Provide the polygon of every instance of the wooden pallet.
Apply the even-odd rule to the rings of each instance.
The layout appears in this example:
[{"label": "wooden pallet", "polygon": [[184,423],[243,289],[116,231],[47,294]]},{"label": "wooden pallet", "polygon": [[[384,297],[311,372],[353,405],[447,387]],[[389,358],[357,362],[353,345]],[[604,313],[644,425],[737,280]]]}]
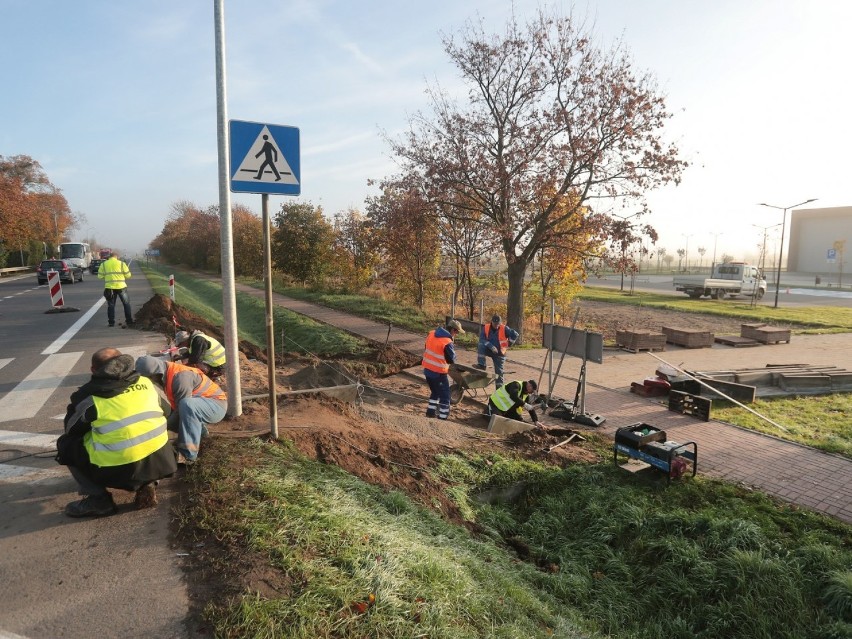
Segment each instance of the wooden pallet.
[{"label": "wooden pallet", "polygon": [[783,342],[790,343],[791,333],[790,329],[784,329],[758,323],[741,324],[741,337],[752,339],[764,344],[771,344]]},{"label": "wooden pallet", "polygon": [[665,350],[666,339],[664,334],[658,333],[653,333],[649,331],[628,331],[616,331],[616,344],[621,348],[630,352],[635,353],[642,351],[646,351]]},{"label": "wooden pallet", "polygon": [[761,343],[753,339],[737,336],[716,336],[714,342],[734,347],[744,347],[759,346]]},{"label": "wooden pallet", "polygon": [[662,331],[666,338],[666,342],[682,346],[688,348],[696,348],[711,347],[714,342],[714,334],[708,331],[696,330],[663,326]]}]

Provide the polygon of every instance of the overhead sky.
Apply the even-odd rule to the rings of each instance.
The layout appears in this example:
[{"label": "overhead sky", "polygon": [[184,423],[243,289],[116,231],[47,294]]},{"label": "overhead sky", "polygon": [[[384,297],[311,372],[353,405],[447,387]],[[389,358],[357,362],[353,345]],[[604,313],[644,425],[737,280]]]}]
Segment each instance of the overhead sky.
[{"label": "overhead sky", "polygon": [[[782,211],[759,206],[760,201],[782,207],[819,197],[809,208],[852,205],[849,152],[852,140],[851,3],[838,0],[591,0],[573,4],[574,12],[592,22],[598,43],[607,49],[620,37],[639,69],[653,72],[673,114],[666,135],[676,142],[690,165],[681,184],[647,195],[652,213],[644,219],[660,231],[660,245],[671,253],[686,247],[695,262],[698,247],[740,259],[755,257],[766,227],[782,223]],[[73,211],[85,217],[76,234],[132,253],[142,250],[160,232],[174,202],[188,201],[202,207],[219,204],[213,1],[0,0],[0,156],[28,155],[41,163],[51,181],[63,191]],[[322,205],[329,216],[352,207],[363,210],[365,196],[377,193],[367,183],[396,171],[381,131],[397,136],[418,109],[428,112],[427,83],[457,91],[460,81],[442,48],[441,33],[452,34],[478,12],[492,29],[501,29],[514,4],[506,0],[367,0],[225,0],[228,117],[233,119],[294,126],[300,128],[302,200]],[[234,194],[231,199],[260,213],[260,195]],[[540,3],[515,0],[513,9],[521,18],[532,13]],[[768,253],[778,250],[780,227],[768,228]],[[289,198],[270,196],[272,211]],[[561,2],[554,6],[566,13],[573,5]]]}]

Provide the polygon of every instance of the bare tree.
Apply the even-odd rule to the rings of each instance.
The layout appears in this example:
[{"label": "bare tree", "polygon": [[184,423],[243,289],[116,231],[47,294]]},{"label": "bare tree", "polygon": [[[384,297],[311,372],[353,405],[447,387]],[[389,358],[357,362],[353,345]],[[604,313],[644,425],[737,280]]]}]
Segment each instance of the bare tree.
[{"label": "bare tree", "polygon": [[[526,26],[511,18],[503,34],[487,35],[481,22],[469,22],[456,37],[444,37],[444,48],[469,88],[467,104],[459,105],[439,88],[429,88],[434,115],[417,114],[411,119],[409,133],[400,140],[389,140],[405,171],[421,176],[430,201],[451,205],[461,195],[467,204],[453,214],[461,218],[474,211],[506,259],[508,280],[508,322],[514,326],[523,326],[524,274],[537,253],[571,217],[596,223],[595,215],[587,215],[593,202],[602,198],[640,199],[644,191],[678,179],[686,164],[678,159],[678,148],[663,141],[661,133],[669,115],[649,73],[638,75],[620,43],[607,52],[593,45],[590,33],[572,17],[560,17],[541,10]],[[563,206],[567,195],[573,206]]]}]

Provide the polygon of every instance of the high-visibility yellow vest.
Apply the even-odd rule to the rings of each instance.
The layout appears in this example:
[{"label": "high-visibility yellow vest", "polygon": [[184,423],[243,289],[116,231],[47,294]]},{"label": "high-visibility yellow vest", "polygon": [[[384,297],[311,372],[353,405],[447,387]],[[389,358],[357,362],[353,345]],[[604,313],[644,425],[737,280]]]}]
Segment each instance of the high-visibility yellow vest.
[{"label": "high-visibility yellow vest", "polygon": [[160,405],[158,394],[152,381],[141,375],[138,380],[117,396],[109,398],[91,396],[97,411],[97,418],[92,424],[91,430],[83,438],[92,464],[103,467],[117,466],[141,460],[166,445],[168,441],[166,418]]},{"label": "high-visibility yellow vest", "polygon": [[[515,402],[510,396],[507,390],[508,383],[507,385],[502,386],[490,396],[490,400],[502,411],[507,411],[513,406]],[[520,391],[518,395],[519,399],[525,403],[528,395],[525,391],[525,381],[520,381],[518,382],[509,382],[520,384]],[[518,408],[518,412],[522,412],[522,408]]]},{"label": "high-visibility yellow vest", "polygon": [[129,269],[126,264],[115,257],[111,257],[100,265],[98,272],[98,277],[104,280],[104,287],[108,289],[122,289],[127,287],[125,280],[131,278],[131,274]]},{"label": "high-visibility yellow vest", "polygon": [[[216,340],[200,331],[194,331],[191,338],[200,335],[210,343],[210,347],[205,353],[202,361],[209,366],[214,367],[219,367],[224,365],[226,361],[224,346]],[[191,349],[192,341],[190,341],[190,353]]]},{"label": "high-visibility yellow vest", "polygon": [[428,335],[426,340],[422,365],[425,369],[444,374],[448,373],[449,369],[449,364],[446,360],[444,350],[447,345],[453,341],[452,337],[448,336],[440,337],[436,337],[434,329]]}]

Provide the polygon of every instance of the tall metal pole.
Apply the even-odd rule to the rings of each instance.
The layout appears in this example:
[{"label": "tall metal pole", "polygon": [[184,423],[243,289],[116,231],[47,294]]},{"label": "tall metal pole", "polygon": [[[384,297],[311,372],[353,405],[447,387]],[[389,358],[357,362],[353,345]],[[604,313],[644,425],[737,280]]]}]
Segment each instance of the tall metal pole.
[{"label": "tall metal pole", "polygon": [[232,222],[229,183],[229,168],[228,159],[229,137],[227,123],[224,14],[224,0],[214,0],[217,118],[218,166],[221,258],[223,297],[223,328],[227,363],[227,372],[228,416],[236,417],[242,414],[241,380],[239,366],[238,339],[233,254]]},{"label": "tall metal pole", "polygon": [[272,270],[270,220],[268,203],[269,197],[265,192],[262,196],[262,214],[264,253],[264,271],[267,348],[270,432],[273,439],[278,439],[277,392],[275,371],[276,367],[274,333],[274,308],[272,294]]},{"label": "tall metal pole", "polygon": [[776,287],[774,304],[774,308],[778,308],[779,293],[780,287],[780,277],[782,264],[786,222],[786,214],[788,209],[792,209],[811,202],[816,201],[816,198],[812,198],[803,202],[791,206],[783,207],[776,206],[764,203],[759,203],[759,205],[777,209],[783,211],[781,243],[779,250],[779,258],[777,266],[776,279]]}]

